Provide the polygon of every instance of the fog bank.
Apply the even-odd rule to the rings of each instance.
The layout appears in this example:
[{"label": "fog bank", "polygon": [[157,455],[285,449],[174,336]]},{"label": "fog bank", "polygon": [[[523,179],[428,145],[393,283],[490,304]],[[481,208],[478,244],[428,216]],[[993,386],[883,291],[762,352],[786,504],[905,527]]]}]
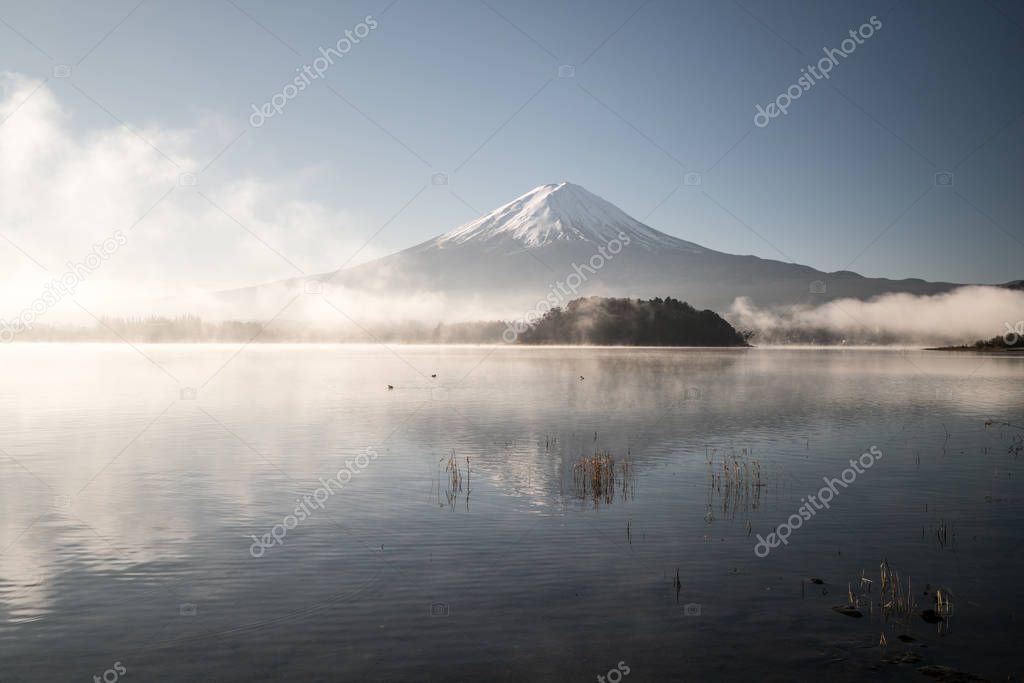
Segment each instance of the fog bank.
[{"label": "fog bank", "polygon": [[1011,325],[1024,318],[1024,291],[988,286],[965,286],[947,293],[931,296],[918,296],[906,294],[888,294],[869,300],[841,299],[814,306],[794,306],[771,309],[758,308],[745,298],[737,299],[724,317],[740,330],[755,330],[754,343],[819,343],[936,345],[969,343],[979,339],[987,339],[1005,332],[1007,322]]}]

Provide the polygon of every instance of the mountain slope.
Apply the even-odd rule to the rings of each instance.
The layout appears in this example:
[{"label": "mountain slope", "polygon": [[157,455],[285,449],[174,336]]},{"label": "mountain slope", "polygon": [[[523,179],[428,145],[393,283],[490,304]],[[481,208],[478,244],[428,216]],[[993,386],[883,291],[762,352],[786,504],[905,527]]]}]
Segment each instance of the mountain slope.
[{"label": "mountain slope", "polygon": [[[494,315],[512,315],[554,294],[559,303],[589,295],[646,298],[670,296],[686,300],[697,307],[726,311],[737,297],[747,297],[760,306],[817,303],[847,297],[864,299],[890,292],[934,294],[954,289],[958,284],[928,282],[917,279],[895,280],[864,277],[849,271],[827,273],[802,265],[715,251],[666,234],[641,223],[612,204],[577,185],[564,183],[540,186],[481,217],[416,246],[361,265],[313,276],[331,287],[389,297],[433,292],[446,298],[452,318],[459,318],[459,302],[474,301],[473,315],[480,317],[480,301],[489,304]],[[233,298],[301,290],[305,280],[294,279],[230,293]]]}]

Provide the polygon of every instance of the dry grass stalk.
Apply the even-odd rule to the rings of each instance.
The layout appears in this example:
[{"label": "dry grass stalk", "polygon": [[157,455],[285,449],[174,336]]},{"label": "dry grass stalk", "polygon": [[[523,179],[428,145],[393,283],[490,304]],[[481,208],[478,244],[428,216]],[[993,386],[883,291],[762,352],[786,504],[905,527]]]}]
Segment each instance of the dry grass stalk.
[{"label": "dry grass stalk", "polygon": [[880,590],[879,601],[885,617],[894,619],[896,621],[907,621],[916,611],[916,603],[913,596],[910,578],[908,576],[905,587],[902,579],[898,572],[889,565],[884,558],[880,565]]},{"label": "dry grass stalk", "polygon": [[[457,459],[454,451],[452,451],[447,461],[445,469],[447,484],[446,497],[449,508],[454,509],[456,503],[460,495],[464,490],[463,478],[464,472]],[[465,460],[465,472],[466,480],[465,487],[467,510],[469,505],[469,483],[470,461],[468,455]]]},{"label": "dry grass stalk", "polygon": [[708,511],[704,518],[709,522],[714,519],[715,496],[718,497],[722,513],[733,519],[738,511],[750,511],[759,509],[762,489],[767,486],[763,473],[761,463],[757,460],[749,459],[749,452],[744,447],[739,454],[734,452],[724,457],[719,466],[715,461],[716,449],[711,450],[707,461],[709,477]]},{"label": "dry grass stalk", "polygon": [[593,500],[596,505],[601,503],[610,504],[614,501],[617,488],[623,500],[630,500],[633,496],[635,477],[632,462],[628,459],[620,463],[617,469],[613,454],[598,451],[593,456],[581,456],[573,466],[573,484],[576,497],[581,500]]}]

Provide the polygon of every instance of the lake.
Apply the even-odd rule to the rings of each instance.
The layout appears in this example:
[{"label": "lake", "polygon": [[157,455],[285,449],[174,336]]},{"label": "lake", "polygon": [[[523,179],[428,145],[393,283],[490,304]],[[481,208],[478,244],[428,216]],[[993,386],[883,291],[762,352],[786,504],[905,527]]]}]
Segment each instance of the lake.
[{"label": "lake", "polygon": [[[478,681],[857,680],[925,680],[915,669],[940,664],[998,680],[1021,673],[1024,488],[1021,473],[1023,431],[999,423],[1024,424],[1024,358],[904,350],[834,349],[657,349],[382,346],[12,344],[0,348],[0,507],[0,681],[91,680],[125,670],[128,680]],[[808,508],[807,496],[823,491],[823,478],[834,479],[828,507]],[[786,543],[756,545],[785,524]],[[939,621],[928,624],[918,613],[937,608]],[[860,618],[839,613],[852,600]]]}]

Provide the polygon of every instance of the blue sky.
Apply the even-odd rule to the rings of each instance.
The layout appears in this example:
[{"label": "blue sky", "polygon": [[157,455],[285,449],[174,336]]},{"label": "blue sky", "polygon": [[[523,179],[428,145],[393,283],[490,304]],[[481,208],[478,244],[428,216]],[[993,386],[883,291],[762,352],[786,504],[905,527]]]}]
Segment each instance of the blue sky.
[{"label": "blue sky", "polygon": [[[197,185],[215,200],[240,177],[255,178],[316,213],[337,238],[332,248],[318,248],[319,231],[266,241],[311,271],[337,266],[375,235],[356,260],[404,248],[462,223],[540,184],[570,179],[656,228],[714,249],[800,262],[829,271],[849,268],[867,275],[995,283],[1024,277],[1024,86],[1024,6],[1009,2],[835,2],[513,1],[278,3],[256,1],[178,2],[0,2],[0,69],[42,81],[59,105],[64,134],[83,140],[125,122],[150,142],[168,136],[200,167],[216,157]],[[826,47],[835,47],[874,15],[883,26],[767,127],[753,126],[754,106],[776,99]],[[379,26],[262,127],[249,126],[250,106],[263,103],[368,14]],[[201,255],[180,254],[209,266],[242,258],[225,243],[190,236]],[[294,275],[278,258],[264,270],[233,273],[231,282]],[[0,137],[21,118],[37,115],[28,104],[0,126]],[[935,186],[935,173],[952,169],[953,187]],[[71,78],[52,78],[56,64],[72,64]],[[690,172],[702,174],[699,187],[682,183]],[[430,184],[437,172],[449,174],[448,186]],[[558,77],[561,64],[574,66],[573,78]],[[178,191],[170,200],[184,206],[193,199]]]}]

